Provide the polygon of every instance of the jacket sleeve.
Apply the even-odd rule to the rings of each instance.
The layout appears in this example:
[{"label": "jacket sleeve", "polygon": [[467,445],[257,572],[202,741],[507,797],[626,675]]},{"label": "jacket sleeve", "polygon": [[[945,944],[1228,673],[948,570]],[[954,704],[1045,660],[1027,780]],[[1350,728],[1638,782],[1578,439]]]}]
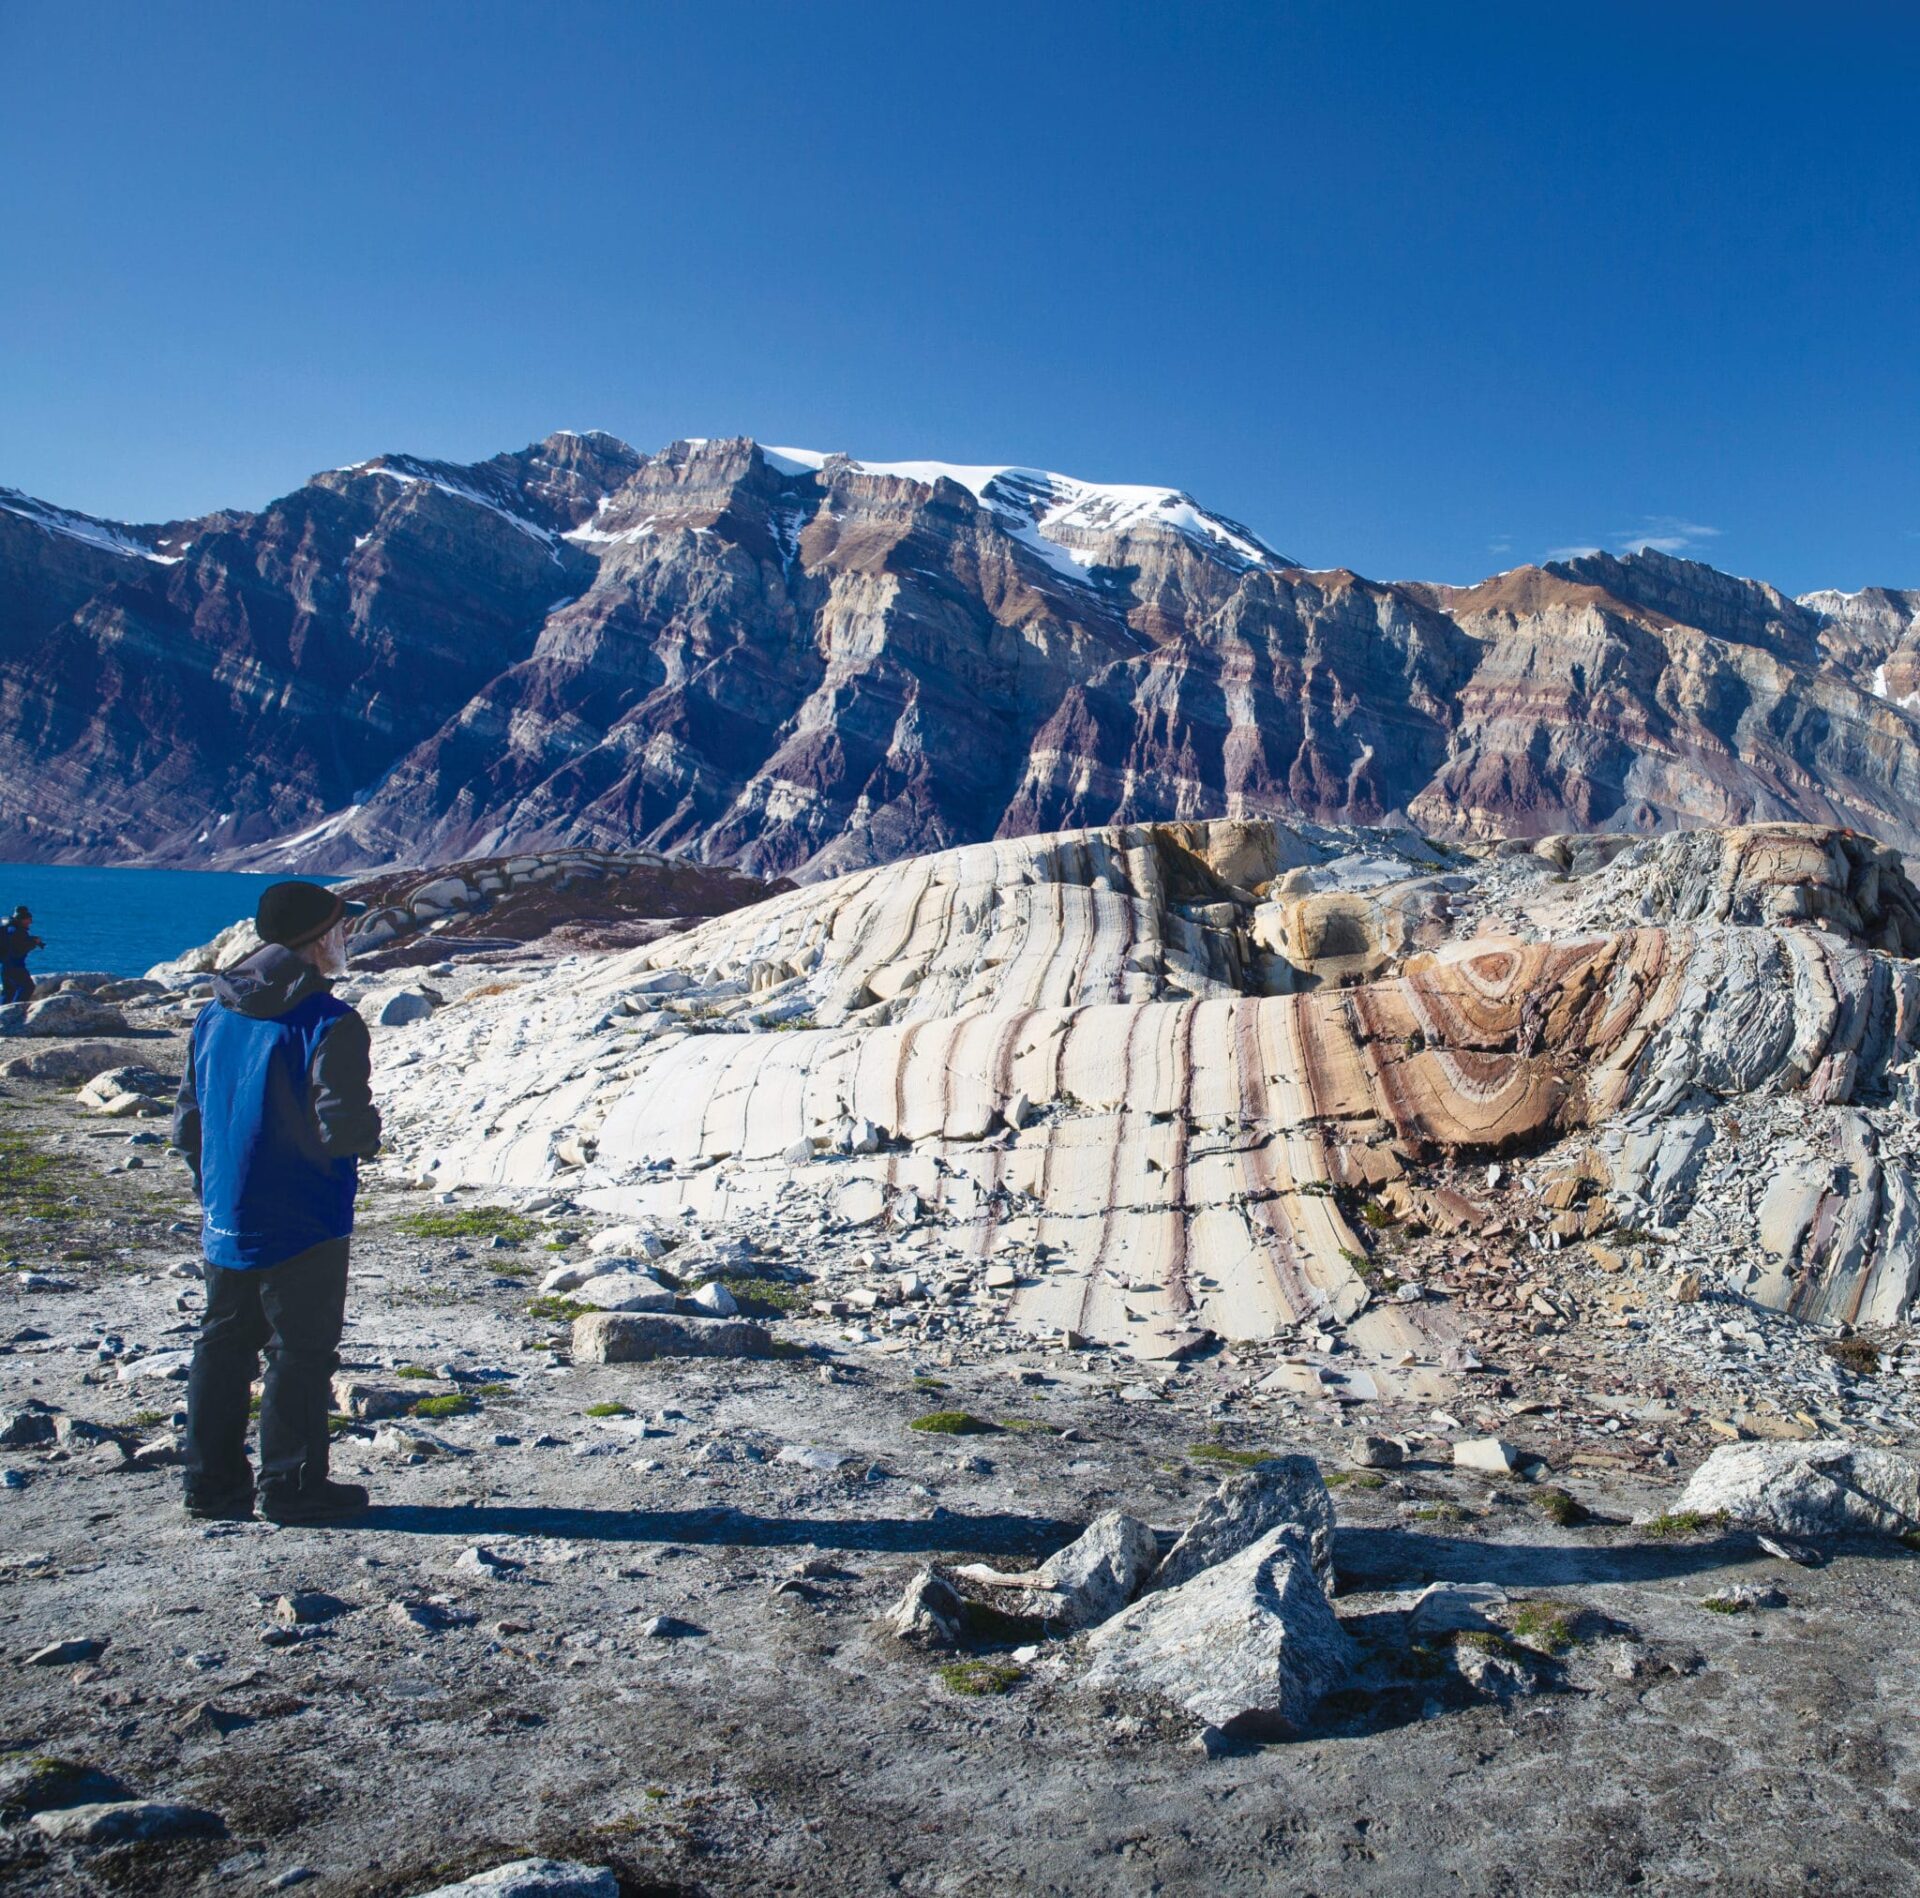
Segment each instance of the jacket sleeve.
[{"label": "jacket sleeve", "polygon": [[189,1038],[172,1120],[172,1144],[185,1155],[197,1192],[201,1187],[202,1120],[197,1094],[195,1063],[196,1033]]},{"label": "jacket sleeve", "polygon": [[310,1067],[313,1106],[322,1148],[330,1157],[371,1156],[380,1146],[381,1120],[370,1094],[370,1037],[364,1021],[351,1010],[337,1019],[319,1039]]}]

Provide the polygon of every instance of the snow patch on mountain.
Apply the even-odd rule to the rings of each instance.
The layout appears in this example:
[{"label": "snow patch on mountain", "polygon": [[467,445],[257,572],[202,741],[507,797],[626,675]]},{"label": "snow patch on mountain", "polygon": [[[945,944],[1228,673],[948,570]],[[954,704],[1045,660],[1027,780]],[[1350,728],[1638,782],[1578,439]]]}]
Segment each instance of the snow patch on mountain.
[{"label": "snow patch on mountain", "polygon": [[410,484],[423,483],[449,495],[486,509],[545,546],[558,565],[557,538],[553,532],[528,519],[470,485],[450,478],[440,470],[409,462],[404,458],[381,458],[376,463],[362,464],[352,472],[387,478]]},{"label": "snow patch on mountain", "polygon": [[[865,474],[903,479],[929,486],[945,478],[968,490],[1002,527],[1066,577],[1086,582],[1086,569],[1099,564],[1100,551],[1078,543],[1078,537],[1120,537],[1146,529],[1170,528],[1238,566],[1278,568],[1293,565],[1238,523],[1204,510],[1182,491],[1156,486],[1089,482],[1055,472],[1005,464],[977,465],[921,460],[881,463],[846,458],[849,466]],[[834,457],[802,447],[761,447],[768,465],[782,474],[818,473]]]},{"label": "snow patch on mountain", "polygon": [[13,488],[0,489],[0,509],[29,521],[48,532],[59,534],[109,552],[145,559],[161,565],[177,565],[182,556],[164,554],[136,538],[124,528],[82,515],[74,514],[36,500]]}]

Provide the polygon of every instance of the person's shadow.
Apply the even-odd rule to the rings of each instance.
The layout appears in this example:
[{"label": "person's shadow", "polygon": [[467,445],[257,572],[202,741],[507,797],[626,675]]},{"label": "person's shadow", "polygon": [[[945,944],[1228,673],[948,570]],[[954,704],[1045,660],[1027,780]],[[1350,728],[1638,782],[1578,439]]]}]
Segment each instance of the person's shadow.
[{"label": "person's shadow", "polygon": [[890,1554],[947,1554],[1044,1555],[1072,1540],[1085,1525],[1060,1519],[1004,1513],[974,1515],[940,1510],[924,1518],[801,1518],[759,1515],[727,1507],[692,1510],[578,1508],[477,1504],[375,1505],[343,1526],[478,1540],[491,1536],[520,1536],[615,1543],[647,1543],[753,1547],[809,1546]]}]

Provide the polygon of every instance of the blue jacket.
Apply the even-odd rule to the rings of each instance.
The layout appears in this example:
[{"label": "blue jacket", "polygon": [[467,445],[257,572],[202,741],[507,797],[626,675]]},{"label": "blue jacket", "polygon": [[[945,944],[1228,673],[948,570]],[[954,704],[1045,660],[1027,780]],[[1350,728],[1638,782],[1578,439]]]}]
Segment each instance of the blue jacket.
[{"label": "blue jacket", "polygon": [[370,1045],[365,1023],[302,958],[270,944],[215,980],[215,998],[196,1019],[174,1118],[174,1138],[193,1170],[203,1206],[203,1254],[211,1264],[236,1269],[268,1268],[352,1231],[359,1158],[377,1151],[381,1124],[369,1092]]}]

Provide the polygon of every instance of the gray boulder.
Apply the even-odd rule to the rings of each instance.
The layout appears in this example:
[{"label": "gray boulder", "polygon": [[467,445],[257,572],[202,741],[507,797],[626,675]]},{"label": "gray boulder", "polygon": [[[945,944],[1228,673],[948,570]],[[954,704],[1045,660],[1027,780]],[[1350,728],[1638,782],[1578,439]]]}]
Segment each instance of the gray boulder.
[{"label": "gray boulder", "polygon": [[1150,1593],[1092,1632],[1088,1686],[1163,1697],[1230,1736],[1282,1735],[1303,1730],[1320,1698],[1343,1678],[1352,1664],[1353,1644],[1338,1623],[1315,1570],[1308,1536],[1292,1524],[1275,1527],[1249,1546],[1179,1586]]},{"label": "gray boulder", "polygon": [[1086,1628],[1106,1620],[1131,1601],[1158,1561],[1158,1545],[1151,1527],[1117,1509],[1098,1516],[1080,1537],[1048,1558],[1033,1575],[1032,1584],[1053,1592],[1059,1603],[1058,1616],[1072,1628]]},{"label": "gray boulder", "polygon": [[51,1408],[36,1400],[29,1399],[19,1411],[0,1414],[0,1447],[22,1448],[55,1441],[57,1427],[57,1415]]},{"label": "gray boulder", "polygon": [[1280,1526],[1293,1526],[1303,1533],[1320,1587],[1330,1594],[1333,1584],[1332,1552],[1335,1521],[1332,1500],[1316,1463],[1306,1455],[1276,1457],[1226,1479],[1163,1561],[1148,1586],[1155,1591],[1178,1587],[1208,1568],[1233,1557]]},{"label": "gray boulder", "polygon": [[593,1312],[574,1319],[572,1341],[574,1360],[579,1363],[641,1362],[666,1357],[706,1356],[740,1358],[764,1358],[772,1355],[772,1339],[763,1327],[744,1321],[719,1321],[627,1312]]},{"label": "gray boulder", "polygon": [[0,1033],[34,1038],[91,1035],[127,1035],[131,1028],[119,1009],[77,991],[65,991],[23,1005],[13,1004],[0,1011]]},{"label": "gray boulder", "polygon": [[101,1845],[184,1837],[223,1837],[227,1827],[217,1814],[196,1807],[149,1800],[125,1800],[71,1806],[38,1812],[31,1821],[34,1828],[47,1838],[63,1844]]},{"label": "gray boulder", "polygon": [[108,1042],[82,1041],[69,1044],[58,1043],[19,1054],[0,1066],[0,1076],[72,1084],[86,1081],[125,1058],[127,1047]]},{"label": "gray boulder", "polygon": [[1761,1442],[1727,1444],[1716,1448],[1694,1474],[1674,1508],[1706,1515],[1722,1514],[1732,1520],[1793,1535],[1810,1536],[1865,1532],[1899,1534],[1920,1529],[1920,1467],[1903,1455],[1847,1442]]},{"label": "gray boulder", "polygon": [[41,1755],[27,1754],[16,1756],[0,1768],[0,1815],[16,1818],[55,1808],[122,1801],[130,1797],[129,1789],[114,1776],[90,1764]]}]

